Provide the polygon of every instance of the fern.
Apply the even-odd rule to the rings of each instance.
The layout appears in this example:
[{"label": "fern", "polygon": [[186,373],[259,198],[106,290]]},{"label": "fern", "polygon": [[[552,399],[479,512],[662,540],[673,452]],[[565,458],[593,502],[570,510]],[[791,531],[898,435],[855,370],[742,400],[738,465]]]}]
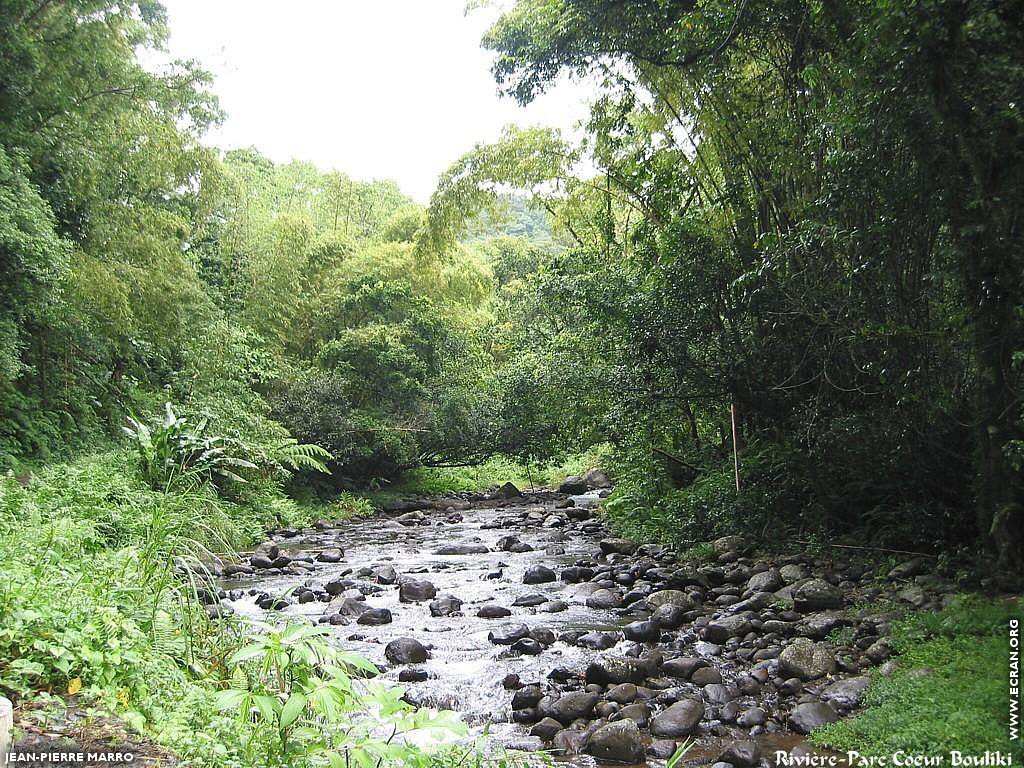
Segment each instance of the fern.
[{"label": "fern", "polygon": [[295,471],[313,471],[330,474],[330,470],[325,462],[333,458],[330,452],[318,445],[298,443],[295,439],[289,438],[288,440],[274,448],[270,453],[271,460],[279,465]]}]

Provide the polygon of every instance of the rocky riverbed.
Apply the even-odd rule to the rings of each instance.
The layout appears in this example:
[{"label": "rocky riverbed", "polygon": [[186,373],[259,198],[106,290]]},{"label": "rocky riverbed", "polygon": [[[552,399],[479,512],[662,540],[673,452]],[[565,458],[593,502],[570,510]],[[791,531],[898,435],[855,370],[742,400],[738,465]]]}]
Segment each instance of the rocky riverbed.
[{"label": "rocky riverbed", "polygon": [[[953,587],[929,572],[928,560],[910,559],[889,570],[836,549],[826,557],[797,552],[766,556],[738,536],[707,543],[699,561],[689,561],[673,548],[615,538],[594,511],[601,490],[577,480],[558,491],[521,494],[507,486],[497,494],[423,499],[392,505],[376,517],[340,523],[321,522],[311,529],[278,531],[243,563],[224,566],[220,595],[207,595],[209,612],[261,616],[271,608],[333,626],[339,642],[379,663],[388,678],[407,686],[409,700],[421,705],[457,710],[474,726],[489,725],[493,737],[518,750],[551,750],[578,764],[659,762],[689,738],[695,742],[685,762],[759,766],[777,750],[808,751],[803,735],[858,709],[872,666],[890,664],[889,626],[905,607],[938,607]],[[604,485],[600,476],[591,476],[590,485]]]}]

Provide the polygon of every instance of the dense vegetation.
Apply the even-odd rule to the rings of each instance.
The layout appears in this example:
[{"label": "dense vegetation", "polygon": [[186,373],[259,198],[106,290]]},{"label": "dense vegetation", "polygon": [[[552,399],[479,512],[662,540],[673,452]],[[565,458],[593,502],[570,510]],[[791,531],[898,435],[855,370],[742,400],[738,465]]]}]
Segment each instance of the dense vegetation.
[{"label": "dense vegetation", "polygon": [[[206,74],[192,62],[156,63],[167,39],[164,10],[151,0],[6,0],[0,8],[0,470],[0,692],[87,691],[140,725],[159,723],[164,742],[188,757],[235,765],[261,752],[287,763],[292,724],[325,722],[304,687],[325,685],[337,695],[339,719],[364,703],[351,691],[359,660],[338,657],[315,636],[289,635],[309,661],[295,690],[277,691],[240,657],[187,594],[181,566],[251,543],[268,527],[366,510],[342,490],[461,490],[499,480],[532,481],[538,464],[596,451],[617,482],[605,511],[622,532],[692,543],[731,532],[778,538],[840,536],[961,558],[994,584],[1017,584],[1024,547],[1024,210],[1024,32],[1020,0],[836,1],[518,0],[485,37],[503,91],[525,104],[565,73],[595,77],[600,88],[581,147],[545,129],[509,129],[500,142],[473,148],[444,174],[427,209],[386,181],[362,182],[303,163],[275,164],[254,150],[216,151],[200,140],[221,115]],[[303,697],[289,712],[267,710],[263,731],[216,713],[216,692],[235,682],[232,706],[279,694]],[[902,708],[924,683],[900,676],[876,693],[881,719]],[[919,650],[920,663],[938,667],[960,640],[937,636]],[[458,728],[421,718],[376,690],[404,728]],[[874,739],[843,723],[829,736],[840,745]],[[978,642],[995,647],[991,622],[981,617]],[[580,175],[578,159],[589,156],[598,170]]]},{"label": "dense vegetation", "polygon": [[[587,179],[573,176],[570,150],[556,136],[522,131],[466,155],[441,182],[429,212],[429,242],[440,248],[459,239],[464,217],[504,183],[530,188],[551,208],[571,244],[527,278],[528,298],[516,306],[517,347],[528,350],[533,382],[550,382],[531,394],[530,416],[561,432],[563,445],[605,438],[617,448],[620,487],[608,510],[626,526],[689,539],[734,530],[869,532],[875,540],[945,550],[969,541],[986,550],[994,570],[1009,574],[1020,560],[1024,522],[1021,505],[1022,195],[1024,188],[1024,136],[1019,100],[1024,74],[1017,2],[838,3],[606,2],[599,0],[522,0],[499,20],[484,41],[498,55],[493,74],[507,93],[526,103],[563,73],[590,74],[602,83],[586,139],[600,173]],[[739,451],[739,491],[730,453]]]}]

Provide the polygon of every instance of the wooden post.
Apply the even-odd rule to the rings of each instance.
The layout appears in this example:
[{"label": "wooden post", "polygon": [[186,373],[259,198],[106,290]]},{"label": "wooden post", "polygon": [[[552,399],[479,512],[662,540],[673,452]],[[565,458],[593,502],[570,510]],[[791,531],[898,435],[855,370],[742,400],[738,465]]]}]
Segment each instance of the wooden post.
[{"label": "wooden post", "polygon": [[7,755],[13,746],[13,706],[11,701],[4,697],[0,697],[0,766],[7,766]]},{"label": "wooden post", "polygon": [[738,460],[737,428],[736,419],[736,412],[735,403],[731,403],[731,417],[732,437],[734,460],[734,468],[736,491],[740,493],[740,480]]}]

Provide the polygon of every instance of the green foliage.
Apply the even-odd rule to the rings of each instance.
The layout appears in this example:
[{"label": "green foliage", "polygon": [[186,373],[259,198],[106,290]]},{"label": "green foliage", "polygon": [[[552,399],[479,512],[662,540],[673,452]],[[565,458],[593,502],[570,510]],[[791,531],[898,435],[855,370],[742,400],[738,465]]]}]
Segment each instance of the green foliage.
[{"label": "green foliage", "polygon": [[604,466],[608,455],[607,446],[598,445],[583,453],[567,457],[562,461],[552,461],[531,463],[518,460],[502,455],[492,457],[478,464],[460,467],[421,467],[405,473],[397,483],[389,487],[388,493],[413,494],[435,494],[463,491],[478,491],[496,488],[509,481],[520,488],[535,488],[556,486],[569,475],[582,475],[591,468]]},{"label": "green foliage", "polygon": [[[123,429],[137,451],[140,473],[154,490],[229,482],[245,483],[244,479],[237,471],[258,468],[254,463],[231,452],[241,452],[242,446],[236,441],[208,434],[209,421],[203,419],[194,424],[174,413],[171,404],[167,401],[163,420],[151,428],[138,420],[130,419],[130,426]],[[294,461],[296,457],[310,460],[294,444],[283,448],[283,456]]]},{"label": "green foliage", "polygon": [[853,749],[867,755],[890,755],[899,749],[911,754],[945,754],[952,750],[978,755],[986,750],[1001,750],[1021,758],[1020,749],[1008,741],[1005,719],[1010,708],[1003,668],[993,665],[993,660],[1009,658],[1009,619],[1019,617],[1022,606],[1019,600],[998,601],[963,595],[940,612],[913,614],[895,628],[899,668],[890,676],[875,675],[867,694],[868,709],[855,718],[835,723],[815,732],[812,740],[839,750]]},{"label": "green foliage", "polygon": [[220,691],[216,699],[218,709],[236,711],[248,753],[253,760],[269,757],[273,764],[287,765],[303,758],[326,758],[330,766],[374,766],[382,764],[432,765],[430,752],[413,746],[407,739],[418,731],[438,739],[466,734],[466,728],[454,713],[417,709],[402,701],[403,691],[359,679],[378,675],[377,667],[357,655],[340,651],[328,641],[328,629],[295,622],[279,629],[267,624],[253,625],[257,631],[253,639],[228,659],[233,687]]}]

